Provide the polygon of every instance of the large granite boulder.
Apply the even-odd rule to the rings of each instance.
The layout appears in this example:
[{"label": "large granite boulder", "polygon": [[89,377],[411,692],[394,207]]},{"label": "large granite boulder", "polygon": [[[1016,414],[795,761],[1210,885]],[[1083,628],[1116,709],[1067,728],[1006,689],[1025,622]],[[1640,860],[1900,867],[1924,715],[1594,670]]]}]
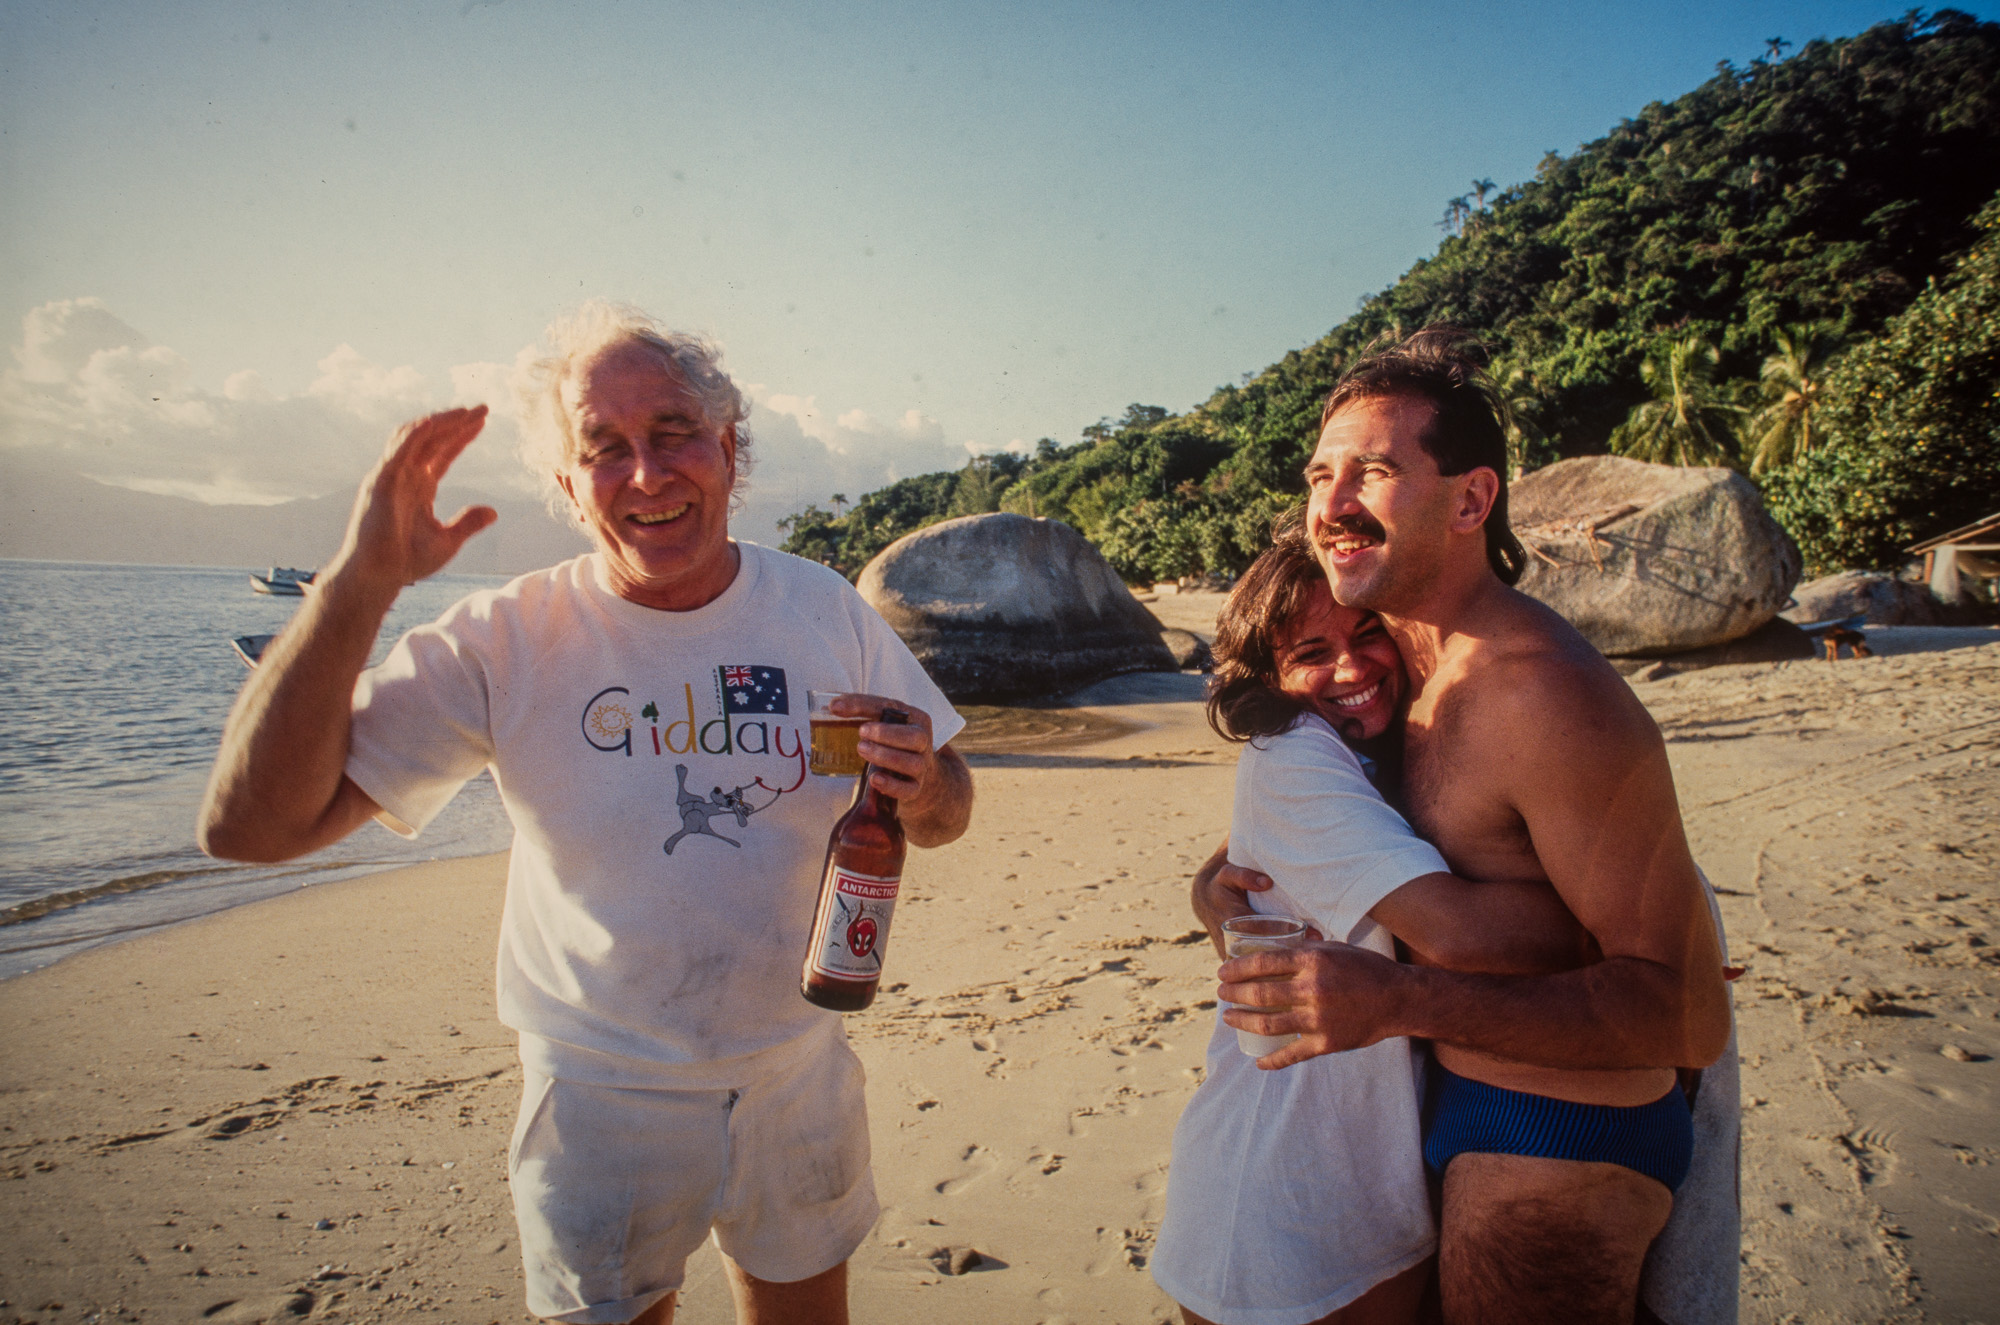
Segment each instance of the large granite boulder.
[{"label": "large granite boulder", "polygon": [[897,631],[941,689],[954,700],[998,700],[1057,694],[1124,672],[1176,670],[1176,659],[1162,640],[1162,625],[1137,600],[1095,548],[1067,524],[1008,513],[968,516],[932,525],[895,541],[867,565],[857,582],[861,594]]},{"label": "large granite boulder", "polygon": [[1721,665],[1761,663],[1821,657],[1822,646],[1816,638],[1807,634],[1795,624],[1780,617],[1774,617],[1750,633],[1725,643],[1663,655],[1620,656],[1611,662],[1623,674],[1649,680],[1686,671]]},{"label": "large granite boulder", "polygon": [[1167,628],[1162,631],[1162,640],[1168,649],[1178,669],[1185,671],[1191,670],[1206,673],[1212,670],[1214,663],[1214,655],[1208,642],[1196,633],[1177,628]]},{"label": "large granite boulder", "polygon": [[1530,554],[1519,588],[1557,610],[1606,655],[1670,653],[1724,643],[1756,630],[1786,606],[1803,567],[1799,551],[1789,535],[1770,517],[1753,485],[1730,469],[1663,466],[1608,455],[1564,461],[1530,473],[1510,487],[1510,524]]},{"label": "large granite boulder", "polygon": [[1798,587],[1794,592],[1795,606],[1781,613],[1787,620],[1802,625],[1863,615],[1866,624],[1881,626],[1958,624],[1958,616],[1932,593],[1927,585],[1906,581],[1879,572],[1844,571]]}]

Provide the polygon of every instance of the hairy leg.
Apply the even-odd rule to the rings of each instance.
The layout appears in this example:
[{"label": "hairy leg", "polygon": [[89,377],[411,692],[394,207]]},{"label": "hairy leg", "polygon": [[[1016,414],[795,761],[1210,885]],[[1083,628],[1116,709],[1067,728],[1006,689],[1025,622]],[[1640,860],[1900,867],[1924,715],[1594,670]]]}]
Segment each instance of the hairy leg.
[{"label": "hairy leg", "polygon": [[[1420,1312],[1436,1266],[1435,1259],[1427,1259],[1418,1265],[1376,1285],[1353,1302],[1321,1318],[1311,1325],[1414,1325],[1421,1320]],[[1184,1325],[1214,1325],[1204,1318],[1182,1306]]]},{"label": "hairy leg", "polygon": [[847,1267],[845,1262],[808,1279],[789,1283],[768,1282],[752,1276],[725,1254],[723,1258],[736,1308],[738,1325],[848,1325]]},{"label": "hairy leg", "polygon": [[1668,1220],[1672,1196],[1663,1184],[1616,1164],[1466,1152],[1453,1159],[1445,1173],[1439,1271],[1444,1320],[1451,1325],[1534,1325],[1555,1320],[1580,1325],[1626,1325],[1634,1320],[1641,1267],[1647,1249]]}]

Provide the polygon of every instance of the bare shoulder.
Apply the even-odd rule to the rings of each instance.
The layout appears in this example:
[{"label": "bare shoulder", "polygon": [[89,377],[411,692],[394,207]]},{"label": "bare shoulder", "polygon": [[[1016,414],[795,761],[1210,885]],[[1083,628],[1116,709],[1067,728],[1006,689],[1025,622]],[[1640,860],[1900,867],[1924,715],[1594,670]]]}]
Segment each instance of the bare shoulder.
[{"label": "bare shoulder", "polygon": [[1574,628],[1551,610],[1524,595],[1514,594],[1502,627],[1480,643],[1475,664],[1466,670],[1464,687],[1469,697],[1476,695],[1480,725],[1497,738],[1506,739],[1518,755],[1532,758],[1539,753],[1587,764],[1602,758],[1626,759],[1639,749],[1662,748],[1658,727],[1625,680]]}]

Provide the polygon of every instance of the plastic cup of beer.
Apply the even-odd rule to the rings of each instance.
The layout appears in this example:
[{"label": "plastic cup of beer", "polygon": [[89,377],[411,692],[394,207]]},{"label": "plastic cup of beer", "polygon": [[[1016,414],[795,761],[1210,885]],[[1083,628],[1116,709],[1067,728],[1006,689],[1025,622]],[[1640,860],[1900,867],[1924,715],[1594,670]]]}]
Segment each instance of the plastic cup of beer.
[{"label": "plastic cup of beer", "polygon": [[865,719],[858,717],[840,717],[833,713],[833,702],[846,692],[812,690],[808,692],[809,706],[810,746],[809,768],[813,774],[825,776],[857,776],[863,772],[864,762],[858,752],[859,730]]},{"label": "plastic cup of beer", "polygon": [[[1226,955],[1231,959],[1255,952],[1302,947],[1306,941],[1307,921],[1298,917],[1274,914],[1254,914],[1229,918],[1223,925]],[[1300,1039],[1297,1033],[1272,1036],[1236,1029],[1238,1048],[1249,1057],[1260,1058]],[[1247,1010],[1268,1013],[1283,1010],[1270,1008],[1250,1008],[1246,1005],[1224,1003],[1225,1007],[1241,1007]]]}]

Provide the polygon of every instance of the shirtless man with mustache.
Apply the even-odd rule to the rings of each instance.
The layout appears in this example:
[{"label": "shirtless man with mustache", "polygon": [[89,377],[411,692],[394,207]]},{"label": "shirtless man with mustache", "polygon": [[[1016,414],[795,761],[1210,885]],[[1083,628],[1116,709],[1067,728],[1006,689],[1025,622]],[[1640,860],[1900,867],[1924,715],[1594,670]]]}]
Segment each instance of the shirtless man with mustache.
[{"label": "shirtless man with mustache", "polygon": [[1463,879],[1549,881],[1604,954],[1601,962],[1552,976],[1495,976],[1446,971],[1335,943],[1239,958],[1223,967],[1222,1000],[1284,1011],[1229,1011],[1226,1020],[1242,1029],[1303,1038],[1259,1065],[1271,1068],[1404,1035],[1432,1040],[1436,1062],[1424,1156],[1443,1192],[1439,1279],[1447,1322],[1632,1322],[1643,1256],[1666,1222],[1692,1150],[1689,1110],[1674,1069],[1706,1067],[1726,1044],[1730,1021],[1719,939],[1681,824],[1663,741],[1649,715],[1606,661],[1558,615],[1512,588],[1526,556],[1507,528],[1503,415],[1461,333],[1434,327],[1358,361],[1329,396],[1308,477],[1307,527],[1337,603],[1377,611],[1395,638],[1410,673],[1402,793],[1404,813]]}]

